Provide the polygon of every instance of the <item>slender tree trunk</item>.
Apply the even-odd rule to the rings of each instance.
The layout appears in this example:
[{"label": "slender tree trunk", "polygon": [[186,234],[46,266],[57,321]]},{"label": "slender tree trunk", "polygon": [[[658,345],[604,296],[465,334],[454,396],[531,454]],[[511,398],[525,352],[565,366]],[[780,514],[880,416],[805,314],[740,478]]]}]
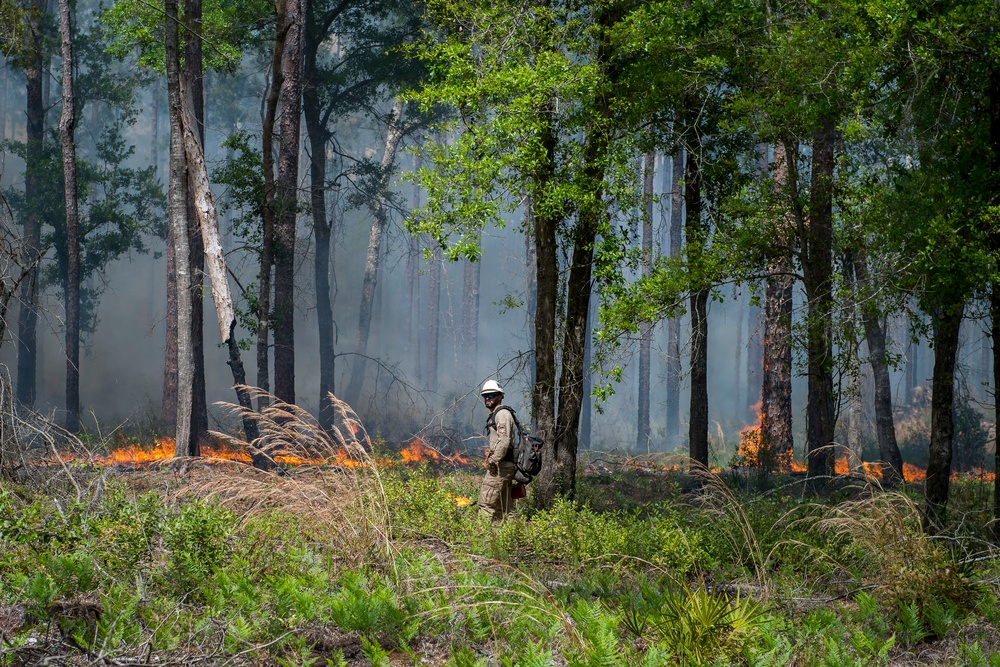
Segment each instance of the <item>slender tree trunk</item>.
[{"label": "slender tree trunk", "polygon": [[80,347],[80,283],[81,273],[75,142],[75,109],[72,34],[69,0],[59,0],[59,17],[62,65],[62,110],[60,122],[60,137],[63,166],[66,219],[66,244],[67,272],[65,292],[67,370],[66,375],[66,430],[76,432],[80,427],[79,351]]},{"label": "slender tree trunk", "polygon": [[[759,423],[762,403],[763,365],[763,334],[764,324],[761,319],[762,313],[760,306],[755,300],[750,302],[747,317],[747,347],[746,370],[746,396],[745,413],[748,423]],[[766,177],[769,170],[769,145],[761,142],[758,146],[759,169],[761,177]]]},{"label": "slender tree trunk", "polygon": [[[643,322],[640,331],[640,341],[638,379],[638,422],[636,447],[638,451],[648,450],[650,446],[650,385],[652,326]],[[651,272],[652,253],[653,189],[656,152],[651,149],[644,155],[643,176],[643,198],[642,253],[642,275],[646,278]]]},{"label": "slender tree trunk", "polygon": [[609,7],[600,8],[596,14],[597,33],[596,62],[603,72],[606,85],[595,101],[591,125],[587,128],[582,162],[583,180],[588,191],[579,211],[573,237],[573,249],[566,293],[566,312],[554,447],[555,453],[550,483],[539,493],[550,502],[556,494],[572,500],[575,494],[577,456],[579,441],[579,426],[584,396],[585,375],[590,371],[584,365],[586,342],[590,336],[589,319],[593,277],[595,243],[604,214],[604,184],[609,137],[606,128],[600,125],[609,119],[612,91],[608,90],[616,81],[618,73],[610,33],[621,8]]},{"label": "slender tree trunk", "polygon": [[182,132],[182,99],[180,85],[177,0],[165,0],[165,56],[170,124],[170,165],[169,218],[174,248],[177,319],[176,353],[177,365],[177,394],[175,420],[175,457],[191,456],[191,432],[193,377],[193,353],[191,343],[191,301],[187,209],[188,193],[187,169]]},{"label": "slender tree trunk", "polygon": [[352,367],[351,379],[345,392],[345,399],[348,404],[356,407],[359,401],[365,378],[366,357],[372,317],[372,311],[378,277],[382,245],[382,239],[387,220],[389,178],[395,161],[396,151],[403,132],[401,99],[397,98],[394,102],[387,131],[387,135],[380,167],[380,174],[372,208],[373,218],[367,253],[361,299],[358,332],[355,348],[356,355]]},{"label": "slender tree trunk", "polygon": [[[580,426],[579,447],[586,450],[592,448],[593,404],[592,394],[593,390],[592,375],[589,371],[592,363],[593,343],[593,337],[588,335],[585,340],[583,363],[584,368]],[[593,331],[593,323],[595,307],[593,291],[590,298],[587,328],[588,332]]]},{"label": "slender tree trunk", "polygon": [[462,335],[462,342],[463,356],[474,375],[478,375],[478,352],[481,262],[467,259],[464,264],[463,277]]},{"label": "slender tree trunk", "polygon": [[158,142],[159,138],[160,104],[160,98],[158,92],[158,87],[155,82],[150,86],[151,106],[151,128],[150,163],[153,168],[154,177],[158,173],[159,163],[159,159]]},{"label": "slender tree trunk", "polygon": [[[894,424],[890,374],[886,356],[886,341],[885,328],[878,318],[877,313],[871,304],[863,303],[861,310],[874,382],[876,430],[882,469],[883,485],[888,488],[895,488],[903,481],[902,458],[897,443]],[[861,295],[868,295],[870,291],[866,258],[861,252],[854,257],[854,266]]]},{"label": "slender tree trunk", "polygon": [[[407,304],[409,323],[407,330],[409,334],[410,357],[413,365],[413,370],[418,380],[422,380],[423,376],[421,333],[421,318],[424,310],[421,305],[420,274],[421,248],[421,236],[412,234],[409,241],[409,247],[407,269]],[[417,209],[421,206],[420,189],[418,183],[414,183],[413,190],[412,208]],[[420,158],[416,157],[414,169],[419,170],[421,165]]]},{"label": "slender tree trunk", "polygon": [[[272,55],[270,78],[262,128],[262,161],[264,184],[264,205],[262,213],[262,242],[260,259],[256,333],[257,385],[264,392],[258,395],[258,411],[269,405],[270,377],[270,328],[272,281],[272,266],[274,262],[274,247],[275,219],[278,214],[275,198],[274,153],[274,130],[280,92],[283,80],[282,65],[288,28],[286,20],[287,0],[275,0],[275,43]],[[309,76],[308,64],[304,64],[304,71],[303,98],[307,95]],[[319,156],[325,169],[325,148]],[[318,158],[315,154],[312,159],[314,169]],[[307,128],[310,121],[307,105]],[[315,81],[311,95],[315,97]],[[318,214],[314,210],[314,224]],[[321,205],[326,201],[321,199]],[[323,252],[318,248],[317,253]]]},{"label": "slender tree trunk", "polygon": [[534,324],[537,316],[538,294],[537,277],[536,273],[537,259],[535,235],[535,225],[532,207],[532,197],[528,196],[524,205],[525,227],[524,231],[525,247],[525,273],[526,329],[529,337],[528,346],[532,353],[529,365],[529,378],[530,386],[534,388],[536,381],[535,329]]},{"label": "slender tree trunk", "polygon": [[[178,319],[176,243],[174,237],[173,225],[170,224],[167,231],[165,340],[162,401],[161,406],[161,417],[168,428],[175,427],[178,407],[178,364],[177,347]],[[172,173],[168,166],[168,180]]]},{"label": "slender tree trunk", "polygon": [[[200,441],[208,434],[208,424],[205,371],[204,332],[204,306],[203,302],[205,261],[203,244],[196,214],[193,208],[193,200],[188,200],[188,230],[190,259],[192,326],[191,340],[194,363],[191,447],[192,455],[200,455]],[[185,38],[184,73],[188,97],[191,101],[197,136],[204,145],[204,97],[202,51],[202,0],[184,0],[184,20],[187,27]],[[189,191],[193,191],[193,175],[189,174]]]},{"label": "slender tree trunk", "polygon": [[[680,336],[680,316],[675,316],[667,320],[667,345],[665,401],[666,419],[666,437],[668,446],[672,447],[677,444],[680,431],[680,397],[681,375]],[[682,185],[682,180],[684,169],[684,149],[678,145],[673,156],[671,174],[672,182],[670,216],[670,256],[675,259],[679,257],[681,252],[682,240],[684,191]]]},{"label": "slender tree trunk", "polygon": [[439,247],[435,247],[432,252],[431,266],[429,272],[427,319],[427,353],[426,362],[427,366],[425,374],[428,389],[433,392],[437,391],[438,387],[439,343],[441,286],[442,278],[442,252]]},{"label": "slender tree trunk", "polygon": [[992,379],[993,383],[994,439],[994,471],[995,475],[993,499],[993,506],[994,526],[993,533],[994,541],[1000,541],[1000,443],[1000,400],[1000,365],[998,361],[1000,357],[1000,283],[994,282],[991,287],[990,297],[991,313],[991,335],[993,351]]},{"label": "slender tree trunk", "polygon": [[38,260],[41,254],[40,171],[43,150],[45,105],[43,99],[43,42],[41,23],[45,10],[45,0],[33,0],[28,17],[28,31],[26,49],[26,138],[25,199],[28,209],[24,222],[24,234],[21,266],[32,267],[26,279],[21,282],[19,297],[20,302],[17,345],[18,350],[16,396],[18,404],[31,408],[36,401],[38,293]]},{"label": "slender tree trunk", "polygon": [[925,504],[924,525],[926,530],[933,533],[942,529],[945,521],[949,490],[953,448],[954,430],[953,409],[955,364],[959,342],[960,327],[963,318],[964,306],[964,302],[936,313],[934,327],[935,331],[933,385],[931,409],[931,431],[928,455],[928,465],[925,486]]},{"label": "slender tree trunk", "polygon": [[761,310],[759,306],[751,302],[747,309],[747,344],[746,367],[746,399],[743,409],[746,419],[753,423],[759,418],[760,411],[763,365],[762,331]]},{"label": "slender tree trunk", "polygon": [[[691,382],[689,436],[689,455],[693,462],[708,466],[708,412],[707,347],[708,332],[707,305],[709,290],[702,277],[698,281],[698,288],[693,291],[690,300],[691,322],[691,345],[690,368]],[[701,271],[701,259],[707,235],[701,220],[701,170],[696,156],[688,153],[685,177],[685,229],[687,258],[692,271]]]},{"label": "slender tree trunk", "polygon": [[[314,262],[314,278],[317,302],[317,322],[319,338],[319,420],[322,427],[328,430],[333,427],[335,416],[333,405],[329,397],[335,392],[335,340],[330,279],[330,263],[332,226],[328,218],[326,193],[327,145],[332,136],[326,125],[319,93],[319,74],[317,64],[321,28],[318,24],[314,6],[310,6],[307,12],[303,66],[303,109],[310,146],[310,193],[313,225],[316,247]],[[280,77],[280,61],[277,57],[272,76]],[[282,0],[280,10],[283,21],[284,4]],[[276,46],[276,54],[281,52]]]},{"label": "slender tree trunk", "polygon": [[[772,261],[766,282],[762,347],[763,351],[761,401],[761,440],[778,461],[791,460],[793,452],[791,382],[792,360],[791,326],[792,320],[792,292],[793,280],[787,256],[780,256]],[[774,178],[775,187],[779,194],[793,200],[789,193],[794,181],[789,174],[794,154],[787,150],[785,144],[779,141],[775,143]],[[788,216],[780,221],[782,242],[787,244],[790,233]]]},{"label": "slender tree trunk", "polygon": [[738,418],[743,412],[745,408],[743,393],[743,386],[740,375],[744,364],[742,357],[745,344],[744,339],[745,297],[742,284],[737,286],[737,293],[736,302],[737,307],[736,320],[736,340],[734,354],[735,358],[733,384],[734,382],[733,410],[732,414]]},{"label": "slender tree trunk", "polygon": [[849,411],[848,428],[848,461],[851,472],[857,474],[863,473],[862,418],[862,394],[860,352],[860,342],[857,336],[858,310],[857,304],[860,297],[855,285],[853,254],[848,251],[843,257],[842,272],[844,283],[843,325],[846,342],[848,386],[847,390]]},{"label": "slender tree trunk", "polygon": [[[1000,284],[995,277],[990,290],[991,322],[990,336],[992,343],[993,359],[992,378],[994,425],[994,465],[993,532],[994,541],[1000,542],[1000,366],[997,362],[1000,348]],[[994,200],[997,196],[997,186],[1000,182],[1000,69],[991,67],[989,75],[990,158],[991,180],[993,184]],[[993,233],[990,240],[996,274],[1000,276],[1000,233]],[[984,393],[988,393],[988,388],[984,387]]]},{"label": "slender tree trunk", "polygon": [[555,155],[557,139],[549,122],[543,125],[539,138],[543,151],[534,174],[530,199],[534,208],[531,212],[534,234],[536,303],[535,307],[534,336],[535,379],[532,395],[532,415],[537,433],[545,442],[542,469],[537,479],[539,493],[532,496],[537,506],[547,506],[551,501],[559,470],[556,464],[557,445],[556,418],[556,352],[555,348],[559,283],[559,269],[557,253],[557,233],[560,217],[549,207],[541,205],[548,195],[555,172]]},{"label": "slender tree trunk", "polygon": [[[182,134],[183,147],[191,190],[189,199],[195,211],[204,255],[201,260],[207,260],[221,340],[229,349],[229,363],[234,377],[234,387],[239,403],[243,409],[243,426],[247,442],[254,443],[258,437],[257,423],[251,415],[253,408],[249,390],[245,385],[245,372],[236,339],[236,316],[228,280],[228,275],[219,230],[217,210],[211,190],[202,142],[197,134],[198,122],[193,109],[193,101],[186,87],[186,77],[182,77],[180,83],[181,100],[180,127]],[[253,449],[252,458],[254,466],[263,469],[271,468],[272,462],[266,454]],[[198,451],[192,447],[192,455],[198,455]]]},{"label": "slender tree trunk", "polygon": [[291,404],[295,402],[294,294],[294,272],[301,103],[305,0],[287,0],[286,15],[287,32],[281,66],[282,76],[280,95],[282,110],[280,122],[280,141],[277,170],[276,193],[277,208],[274,259],[274,394],[279,400]]},{"label": "slender tree trunk", "polygon": [[832,119],[824,118],[820,129],[815,133],[812,150],[812,170],[810,194],[810,216],[806,230],[802,265],[808,309],[807,326],[808,388],[807,411],[807,463],[809,476],[827,476],[834,473],[834,430],[835,426],[832,372],[833,362],[832,339],[832,228],[832,208],[836,130]]}]

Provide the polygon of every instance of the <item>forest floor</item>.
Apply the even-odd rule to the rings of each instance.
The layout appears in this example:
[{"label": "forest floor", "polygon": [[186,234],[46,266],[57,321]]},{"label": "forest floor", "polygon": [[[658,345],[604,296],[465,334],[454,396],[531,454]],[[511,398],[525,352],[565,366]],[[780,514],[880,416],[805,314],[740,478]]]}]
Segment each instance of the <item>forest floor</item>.
[{"label": "forest floor", "polygon": [[642,457],[590,453],[581,458],[577,498],[540,512],[521,502],[513,516],[496,526],[481,520],[475,503],[481,476],[475,466],[409,463],[391,455],[359,465],[300,465],[265,474],[239,462],[187,461],[144,464],[38,461],[0,482],[0,665],[371,665],[506,666],[691,665],[945,665],[1000,666],[1000,564],[986,534],[991,488],[980,481],[955,481],[947,534],[930,537],[920,527],[918,487],[888,493],[863,480],[839,480],[820,492],[807,492],[799,478],[743,470],[694,478]]}]

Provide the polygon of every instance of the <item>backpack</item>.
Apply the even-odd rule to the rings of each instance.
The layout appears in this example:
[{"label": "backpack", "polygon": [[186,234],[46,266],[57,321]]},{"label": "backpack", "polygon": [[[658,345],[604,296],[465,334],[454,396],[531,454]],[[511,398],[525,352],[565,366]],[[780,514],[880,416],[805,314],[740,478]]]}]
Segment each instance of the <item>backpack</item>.
[{"label": "backpack", "polygon": [[513,408],[501,405],[488,417],[486,427],[487,434],[490,427],[495,425],[495,415],[497,410],[508,410],[513,418],[517,434],[512,447],[504,460],[514,462],[517,468],[514,479],[523,484],[528,484],[540,472],[542,465],[542,451],[543,439],[529,435],[522,427]]}]

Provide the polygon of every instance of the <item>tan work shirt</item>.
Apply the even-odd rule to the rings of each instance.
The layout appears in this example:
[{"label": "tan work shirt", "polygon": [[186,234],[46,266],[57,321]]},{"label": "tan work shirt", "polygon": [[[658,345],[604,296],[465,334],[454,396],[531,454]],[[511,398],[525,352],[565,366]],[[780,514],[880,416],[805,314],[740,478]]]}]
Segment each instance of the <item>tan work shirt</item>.
[{"label": "tan work shirt", "polygon": [[488,463],[492,466],[496,466],[507,457],[512,447],[515,428],[514,421],[511,411],[498,406],[493,412],[494,424],[489,430],[488,437],[489,454]]}]

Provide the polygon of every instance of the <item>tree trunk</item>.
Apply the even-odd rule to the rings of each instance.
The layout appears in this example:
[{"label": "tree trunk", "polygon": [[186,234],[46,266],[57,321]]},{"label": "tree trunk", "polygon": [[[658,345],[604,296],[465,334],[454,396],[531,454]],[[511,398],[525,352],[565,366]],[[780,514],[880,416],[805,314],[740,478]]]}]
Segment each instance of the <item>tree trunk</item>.
[{"label": "tree trunk", "polygon": [[[886,341],[885,328],[878,318],[876,310],[865,299],[861,311],[874,381],[876,431],[881,461],[883,484],[886,488],[895,488],[903,481],[902,458],[897,443],[894,425],[890,373],[886,358]],[[854,259],[854,266],[860,293],[863,297],[870,293],[867,264],[865,256],[859,252]]]},{"label": "tree trunk", "polygon": [[59,0],[59,17],[62,65],[62,110],[60,122],[60,138],[62,153],[65,199],[67,275],[65,289],[66,341],[67,368],[66,375],[66,431],[75,432],[80,428],[79,354],[80,344],[80,249],[75,142],[75,101],[74,92],[72,34],[69,0]]},{"label": "tree trunk", "polygon": [[808,314],[806,326],[807,336],[808,393],[807,404],[807,463],[809,476],[827,476],[834,473],[835,450],[834,445],[835,413],[833,400],[832,299],[832,209],[836,129],[831,118],[823,118],[821,127],[813,137],[809,219],[805,234],[802,263]]},{"label": "tree trunk", "polygon": [[1000,541],[1000,445],[1000,399],[1000,364],[996,363],[1000,355],[1000,283],[994,282],[991,287],[990,297],[991,333],[993,356],[992,378],[993,387],[994,439],[994,469],[995,475],[993,499],[993,533],[994,541]]},{"label": "tree trunk", "polygon": [[526,329],[529,337],[528,346],[532,353],[529,364],[529,384],[533,388],[536,381],[535,326],[537,312],[538,296],[537,278],[536,273],[537,258],[535,236],[535,224],[532,211],[532,197],[525,197],[524,207],[525,273]]},{"label": "tree trunk", "polygon": [[[253,443],[258,439],[257,423],[250,414],[253,410],[250,393],[245,384],[245,373],[235,335],[236,319],[235,310],[228,282],[228,275],[219,231],[217,210],[211,190],[202,143],[196,133],[198,122],[192,108],[192,100],[185,86],[186,80],[182,77],[180,82],[181,98],[180,128],[182,132],[184,156],[188,166],[187,172],[192,190],[189,201],[193,203],[204,252],[203,260],[207,258],[207,264],[222,342],[227,345],[229,352],[229,363],[234,377],[234,386],[239,403],[244,410],[243,417],[244,432],[248,442]],[[252,450],[253,466],[263,469],[271,467],[272,461],[260,451]],[[192,455],[198,455],[198,451],[192,447]]]},{"label": "tree trunk", "polygon": [[611,87],[616,81],[617,73],[610,33],[620,9],[616,7],[602,7],[596,13],[596,63],[603,73],[604,87],[596,99],[584,142],[582,169],[583,180],[587,192],[580,204],[573,236],[573,248],[566,293],[566,316],[556,419],[554,468],[550,483],[542,492],[550,502],[556,494],[571,500],[575,495],[579,426],[584,396],[585,375],[590,371],[584,365],[586,342],[590,336],[589,319],[593,277],[595,243],[604,215],[604,183],[608,154],[609,132],[602,124],[610,120]]},{"label": "tree trunk", "polygon": [[474,376],[478,376],[478,353],[481,261],[466,259],[463,274],[462,338],[462,344],[463,356]]},{"label": "tree trunk", "polygon": [[933,385],[931,408],[931,431],[928,455],[927,475],[925,485],[925,499],[924,528],[934,534],[942,529],[945,521],[949,490],[953,448],[954,428],[953,413],[954,375],[960,328],[963,317],[964,303],[936,312],[934,327],[935,331]]},{"label": "tree trunk", "polygon": [[[650,449],[650,383],[652,327],[649,323],[642,323],[640,330],[640,341],[638,379],[638,422],[636,448],[641,451]],[[656,152],[651,149],[644,155],[643,176],[643,195],[642,256],[642,275],[647,278],[651,272],[652,252],[653,189]]]},{"label": "tree trunk", "polygon": [[735,358],[733,384],[734,382],[733,410],[732,414],[738,418],[744,411],[743,385],[740,378],[743,365],[742,355],[745,346],[744,339],[745,297],[742,283],[736,286],[738,290],[736,300],[737,304],[736,321],[736,338],[734,354]]},{"label": "tree trunk", "polygon": [[280,98],[282,107],[276,188],[277,209],[274,245],[274,394],[279,400],[291,404],[295,402],[294,295],[294,271],[301,102],[305,0],[287,0],[286,11],[287,32],[281,66],[282,75]]},{"label": "tree trunk", "polygon": [[443,259],[441,247],[435,246],[432,251],[431,266],[429,272],[427,319],[427,353],[426,362],[427,366],[425,374],[428,389],[432,392],[436,392],[438,387],[439,336],[440,322],[440,303],[441,297],[442,265]]},{"label": "tree trunk", "polygon": [[[326,125],[319,93],[320,86],[317,60],[321,29],[316,23],[315,9],[311,5],[307,12],[303,66],[303,109],[310,146],[310,193],[313,227],[316,245],[314,261],[314,278],[317,302],[317,321],[319,340],[319,422],[324,429],[329,430],[334,426],[335,412],[330,397],[336,390],[335,363],[335,341],[330,280],[330,263],[332,228],[327,212],[326,197],[327,144],[332,136]],[[280,58],[276,56],[272,76],[280,78]],[[279,10],[284,21],[284,0],[280,0]],[[276,43],[275,54],[281,52]]]},{"label": "tree trunk", "polygon": [[[197,216],[193,208],[193,201],[188,199],[188,226],[191,286],[191,339],[194,364],[191,434],[191,447],[192,455],[200,454],[200,441],[207,435],[208,427],[205,370],[204,335],[204,250]],[[191,101],[198,139],[204,144],[204,97],[202,51],[202,0],[185,0],[184,7],[186,28],[184,62],[184,74],[187,96]],[[193,181],[189,185],[189,190],[194,190]],[[189,182],[194,177],[189,173]]]},{"label": "tree trunk", "polygon": [[763,362],[761,308],[751,301],[747,309],[747,341],[745,403],[742,409],[746,419],[751,423],[756,423],[760,414]]},{"label": "tree trunk", "polygon": [[[264,392],[258,395],[258,411],[269,405],[270,377],[270,328],[272,279],[272,266],[274,262],[274,241],[275,219],[278,213],[275,198],[274,153],[274,128],[282,81],[282,65],[288,28],[286,20],[287,0],[275,0],[275,43],[272,55],[270,79],[262,128],[262,163],[264,183],[264,205],[262,213],[262,242],[260,259],[256,333],[257,385]],[[325,143],[319,156],[313,155],[313,170],[319,157],[325,170]],[[309,81],[308,64],[304,64],[304,80]],[[303,82],[303,99],[309,85]],[[314,82],[312,96],[316,96]],[[323,252],[318,246],[317,253]],[[314,223],[317,214],[314,210]],[[309,119],[307,110],[307,128]]]},{"label": "tree trunk", "polygon": [[395,161],[396,151],[403,132],[401,98],[396,98],[391,112],[377,186],[372,207],[373,219],[367,252],[360,308],[358,332],[355,347],[356,354],[352,367],[351,379],[345,392],[346,402],[356,408],[359,401],[365,378],[366,356],[371,326],[372,312],[382,250],[382,239],[387,220],[389,178]]},{"label": "tree trunk", "polygon": [[191,422],[192,418],[193,356],[191,341],[191,304],[187,209],[188,192],[187,169],[182,132],[182,96],[180,88],[177,0],[165,0],[165,56],[170,124],[170,162],[169,217],[174,249],[177,314],[176,355],[177,361],[177,394],[175,418],[175,457],[191,456]]},{"label": "tree trunk", "polygon": [[[689,432],[689,455],[692,461],[708,466],[708,413],[707,344],[708,334],[707,305],[709,286],[704,283],[704,277],[696,277],[696,283],[690,298],[691,322],[691,344],[690,367],[691,382]],[[685,228],[687,257],[691,272],[702,272],[701,261],[707,235],[701,220],[701,170],[696,156],[688,153],[685,177]]]},{"label": "tree trunk", "polygon": [[[165,339],[162,401],[161,406],[161,417],[168,428],[175,427],[178,407],[178,373],[177,338],[178,322],[177,277],[176,246],[172,223],[167,230]],[[168,166],[168,180],[171,173]]]},{"label": "tree trunk", "polygon": [[[680,398],[681,376],[680,331],[680,316],[668,318],[667,325],[667,342],[665,402],[666,436],[668,447],[677,446],[680,430]],[[684,168],[684,149],[677,145],[672,161],[671,177],[672,181],[670,217],[670,256],[675,259],[680,256],[682,243],[683,211],[684,194],[682,183]]]},{"label": "tree trunk", "polygon": [[854,263],[852,255],[848,250],[842,261],[842,272],[844,283],[843,323],[847,360],[848,386],[847,390],[849,413],[847,434],[848,448],[848,461],[851,472],[855,474],[863,474],[862,418],[862,395],[860,353],[860,342],[857,337],[858,303],[860,297],[856,289],[854,277]]},{"label": "tree trunk", "polygon": [[[421,236],[412,234],[409,239],[407,259],[407,286],[406,290],[408,346],[408,356],[411,362],[413,371],[418,380],[422,377],[420,326],[421,313],[420,282]],[[418,184],[414,181],[411,208],[415,210],[420,207],[420,189]],[[415,158],[414,170],[419,171],[421,164],[419,156]]]},{"label": "tree trunk", "polygon": [[[994,425],[994,466],[995,470],[992,531],[994,540],[1000,542],[1000,367],[997,362],[1000,343],[1000,285],[995,276],[991,286],[990,297],[991,335],[993,358],[993,371],[992,378]],[[989,76],[990,158],[991,180],[993,184],[994,200],[997,196],[997,185],[1000,181],[1000,69],[991,68]],[[990,241],[996,275],[1000,275],[1000,233],[995,232],[990,236]],[[984,393],[988,393],[988,388],[984,387]]]},{"label": "tree trunk", "polygon": [[43,151],[45,106],[43,98],[43,39],[41,23],[46,10],[45,0],[33,0],[28,17],[28,30],[26,49],[26,135],[25,198],[28,210],[24,220],[24,235],[22,255],[22,266],[31,268],[26,279],[21,282],[19,296],[18,345],[16,395],[18,404],[32,408],[36,399],[38,296],[38,260],[41,255],[40,170]]},{"label": "tree trunk", "polygon": [[534,324],[534,360],[535,378],[532,394],[532,415],[537,435],[545,441],[542,470],[536,480],[538,493],[532,496],[536,505],[543,507],[550,504],[559,469],[556,464],[557,445],[556,418],[556,357],[555,342],[559,285],[559,269],[557,253],[557,231],[561,218],[548,206],[542,206],[555,175],[555,153],[557,140],[550,122],[542,125],[539,140],[543,151],[532,179],[532,191],[529,198],[533,206],[531,217],[534,234],[536,302]]},{"label": "tree trunk", "polygon": [[[761,429],[762,442],[776,461],[790,461],[793,453],[791,384],[792,358],[792,294],[793,280],[788,256],[780,256],[771,261],[766,281],[762,348]],[[786,149],[785,143],[775,142],[774,171],[774,186],[780,195],[794,201],[789,192],[794,182],[789,173],[795,155]],[[787,218],[779,222],[782,243],[787,243],[791,232]]]}]

